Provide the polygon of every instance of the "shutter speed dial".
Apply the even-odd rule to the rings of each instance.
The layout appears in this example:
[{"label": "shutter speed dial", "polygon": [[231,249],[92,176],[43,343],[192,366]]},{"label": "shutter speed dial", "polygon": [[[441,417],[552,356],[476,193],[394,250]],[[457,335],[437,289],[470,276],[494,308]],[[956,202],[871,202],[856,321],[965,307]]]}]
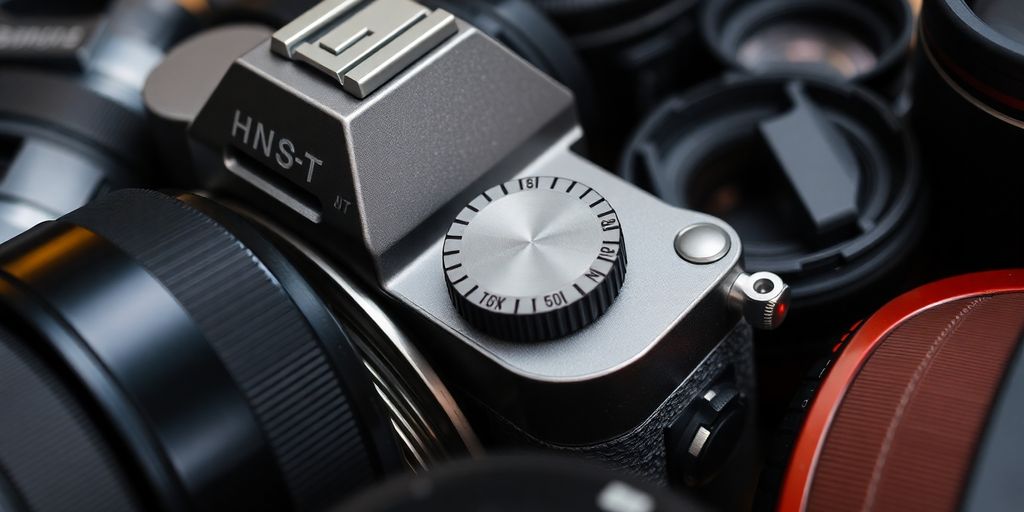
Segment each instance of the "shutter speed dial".
[{"label": "shutter speed dial", "polygon": [[600,194],[583,183],[556,177],[527,177],[508,182],[486,191],[475,198],[459,213],[448,232],[443,247],[444,273],[453,305],[471,325],[493,336],[514,341],[541,341],[566,336],[592,323],[605,312],[617,295],[625,277],[626,259],[623,235],[616,212]]}]

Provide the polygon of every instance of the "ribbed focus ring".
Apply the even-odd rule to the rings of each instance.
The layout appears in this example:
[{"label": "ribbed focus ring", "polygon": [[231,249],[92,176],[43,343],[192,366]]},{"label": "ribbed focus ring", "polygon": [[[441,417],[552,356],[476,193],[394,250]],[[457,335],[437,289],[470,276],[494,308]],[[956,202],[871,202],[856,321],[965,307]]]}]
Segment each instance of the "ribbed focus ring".
[{"label": "ribbed focus ring", "polygon": [[63,218],[98,233],[136,259],[169,289],[191,315],[248,401],[263,430],[297,508],[314,507],[346,487],[359,485],[373,476],[372,457],[346,394],[321,344],[306,319],[276,279],[251,250],[215,221],[180,201],[156,192],[133,190],[113,193]]}]

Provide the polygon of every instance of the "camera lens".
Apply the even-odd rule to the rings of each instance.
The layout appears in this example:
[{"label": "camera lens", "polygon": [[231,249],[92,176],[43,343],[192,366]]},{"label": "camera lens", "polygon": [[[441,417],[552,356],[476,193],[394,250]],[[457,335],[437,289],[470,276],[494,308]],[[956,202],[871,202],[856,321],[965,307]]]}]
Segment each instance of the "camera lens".
[{"label": "camera lens", "polygon": [[5,329],[3,359],[5,380],[0,427],[0,460],[9,494],[32,510],[63,510],[75,502],[94,504],[94,510],[167,508],[174,509],[314,510],[404,464],[430,463],[432,454],[416,450],[425,444],[444,455],[445,430],[416,427],[433,414],[428,403],[407,416],[410,384],[389,381],[404,362],[380,363],[388,348],[366,351],[374,335],[373,320],[342,324],[332,312],[338,298],[322,299],[319,290],[333,286],[327,281],[313,285],[290,259],[271,236],[217,203],[192,195],[172,197],[154,192],[131,190],[111,193],[56,221],[44,223],[0,247],[0,318]]},{"label": "camera lens", "polygon": [[[926,151],[931,181],[937,197],[934,228],[930,236],[934,248],[949,247],[936,261],[944,272],[960,272],[1018,265],[1024,262],[1024,230],[1004,228],[1007,220],[1024,218],[1024,207],[1019,199],[1019,192],[1024,186],[1024,176],[1016,162],[1019,158],[1018,149],[1024,141],[1024,16],[1018,2],[993,0],[985,1],[941,0],[925,3],[921,15],[918,56],[915,69],[914,103],[911,116]],[[979,254],[968,248],[980,243],[986,250]],[[990,244],[993,239],[1001,240],[999,244]]]},{"label": "camera lens", "polygon": [[932,283],[899,297],[879,310],[836,346],[832,364],[819,367],[825,378],[805,391],[790,410],[802,412],[785,423],[795,437],[776,509],[785,512],[801,510],[897,510],[905,507],[932,510],[997,510],[1019,501],[1021,476],[1019,422],[1024,410],[1024,357],[1021,347],[1024,330],[1024,274],[1018,271],[996,271],[967,275]]},{"label": "camera lens", "polygon": [[415,511],[432,510],[542,511],[682,511],[695,512],[706,510],[703,506],[645,482],[578,459],[537,454],[491,455],[479,460],[463,460],[448,464],[426,474],[413,477],[398,477],[361,494],[335,510]]},{"label": "camera lens", "polygon": [[866,73],[878,64],[878,55],[854,35],[837,27],[827,27],[795,21],[773,24],[755,31],[738,46],[735,59],[745,68],[755,72],[766,72],[783,69],[806,70],[811,73],[832,74],[849,80]]},{"label": "camera lens", "polygon": [[725,66],[755,74],[772,73],[797,73],[841,79],[867,84],[888,95],[894,96],[898,93],[904,64],[909,50],[914,19],[906,0],[875,0],[866,2],[858,0],[724,0],[707,3],[702,19],[702,33],[710,48]]},{"label": "camera lens", "polygon": [[623,176],[646,187],[670,204],[700,210],[724,219],[738,231],[743,241],[747,268],[753,271],[771,271],[783,276],[791,288],[794,305],[807,306],[836,303],[883,279],[886,272],[898,264],[916,243],[923,219],[923,196],[918,158],[911,136],[878,97],[853,85],[827,81],[789,79],[781,77],[750,77],[734,81],[716,82],[669,100],[649,116],[632,140],[620,167]]}]

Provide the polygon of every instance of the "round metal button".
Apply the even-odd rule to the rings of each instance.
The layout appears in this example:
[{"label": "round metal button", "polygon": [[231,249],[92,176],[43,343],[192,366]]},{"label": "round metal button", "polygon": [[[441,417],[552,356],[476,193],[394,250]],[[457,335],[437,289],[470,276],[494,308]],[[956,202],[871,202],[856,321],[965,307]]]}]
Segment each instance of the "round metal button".
[{"label": "round metal button", "polygon": [[718,226],[706,223],[691,225],[684,229],[675,238],[675,248],[679,256],[692,263],[699,264],[707,264],[717,262],[728,253],[731,247],[731,241],[728,233]]}]

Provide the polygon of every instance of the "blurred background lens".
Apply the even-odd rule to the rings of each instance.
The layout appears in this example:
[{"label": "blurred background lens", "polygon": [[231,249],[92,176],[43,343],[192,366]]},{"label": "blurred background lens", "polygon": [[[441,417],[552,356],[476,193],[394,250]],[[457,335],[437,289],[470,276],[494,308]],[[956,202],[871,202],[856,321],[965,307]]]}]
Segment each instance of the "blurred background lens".
[{"label": "blurred background lens", "polygon": [[840,79],[865,84],[890,97],[895,97],[900,91],[904,75],[904,66],[910,47],[913,24],[912,10],[905,0],[722,0],[707,2],[702,19],[702,33],[710,48],[726,68],[758,74],[771,73],[794,73]]},{"label": "blurred background lens", "polygon": [[929,170],[928,177],[937,197],[929,236],[932,272],[939,276],[965,272],[1024,265],[1024,230],[1008,227],[1024,218],[1024,208],[1019,191],[1024,189],[1024,175],[1019,164],[1019,149],[1024,142],[1024,36],[1024,13],[1019,2],[995,1],[936,0],[924,3],[920,24],[919,50],[915,64],[914,103],[911,118],[924,147]]},{"label": "blurred background lens", "polygon": [[33,2],[17,0],[0,3],[3,45],[0,49],[0,205],[0,241],[6,240],[42,221],[57,217],[112,189],[144,183],[171,183],[173,178],[156,173],[154,144],[148,131],[141,96],[144,81],[172,44],[199,25],[194,15],[172,0],[120,0],[108,2]]},{"label": "blurred background lens", "polygon": [[793,21],[772,24],[757,30],[745,38],[737,48],[736,59],[745,68],[758,73],[789,70],[823,75],[834,74],[845,79],[851,79],[869,72],[878,64],[877,53],[853,34],[840,27],[832,27]]},{"label": "blurred background lens", "polygon": [[969,2],[974,12],[986,23],[999,32],[1008,37],[1024,44],[1024,11],[1021,7],[1020,3],[1013,0],[977,0]]},{"label": "blurred background lens", "polygon": [[393,471],[422,468],[472,451],[473,439],[449,396],[385,311],[320,260],[210,200],[190,195],[172,197],[150,191],[128,190],[111,193],[56,221],[45,223],[0,246],[0,409],[0,466],[4,471],[0,494],[29,510],[317,510]]}]

